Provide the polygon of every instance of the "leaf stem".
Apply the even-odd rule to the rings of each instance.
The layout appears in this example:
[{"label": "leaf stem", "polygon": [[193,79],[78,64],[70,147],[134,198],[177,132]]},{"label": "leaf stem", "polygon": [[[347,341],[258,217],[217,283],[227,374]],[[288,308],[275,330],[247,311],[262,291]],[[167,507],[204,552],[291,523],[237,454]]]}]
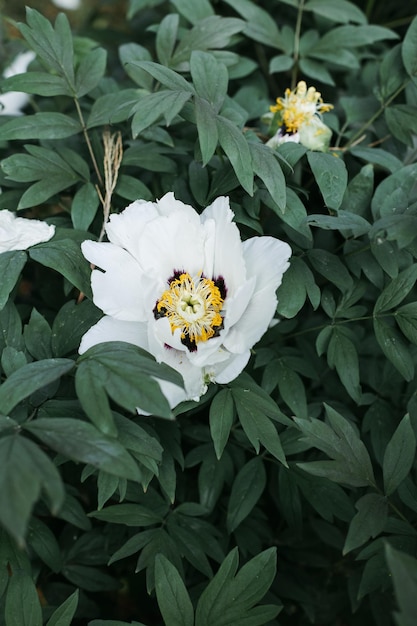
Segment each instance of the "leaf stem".
[{"label": "leaf stem", "polygon": [[100,186],[103,186],[103,181],[94,153],[88,133],[84,118],[82,112],[79,102],[77,97],[74,97],[74,101],[79,119],[82,126],[83,133],[93,166],[99,182]]},{"label": "leaf stem", "polygon": [[299,52],[300,48],[300,42],[301,26],[304,6],[305,0],[300,0],[299,3],[296,23],[294,37],[294,48],[293,57],[294,61],[292,73],[291,84],[291,89],[294,89],[296,85],[298,69]]},{"label": "leaf stem", "polygon": [[407,82],[400,86],[387,100],[383,102],[378,110],[371,117],[368,121],[364,123],[360,129],[350,138],[346,144],[343,149],[345,150],[352,146],[364,133],[373,123],[385,110],[398,95],[403,91],[410,81],[412,79],[408,79]]}]

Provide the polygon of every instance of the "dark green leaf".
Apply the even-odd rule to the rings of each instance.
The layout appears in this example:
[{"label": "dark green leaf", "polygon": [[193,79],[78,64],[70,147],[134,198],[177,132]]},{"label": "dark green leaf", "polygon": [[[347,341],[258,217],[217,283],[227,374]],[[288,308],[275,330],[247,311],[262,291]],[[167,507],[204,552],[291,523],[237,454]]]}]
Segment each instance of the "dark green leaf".
[{"label": "dark green leaf", "polygon": [[313,12],[333,21],[345,23],[350,22],[361,24],[366,24],[366,15],[356,6],[353,3],[346,0],[340,0],[336,3],[330,4],[325,0],[310,0],[304,5],[304,10]]},{"label": "dark green leaf", "polygon": [[225,2],[231,6],[231,8],[238,12],[246,21],[246,26],[244,31],[247,36],[263,44],[276,48],[283,49],[283,41],[275,21],[269,13],[249,0],[241,0],[237,3],[233,0],[225,0]]},{"label": "dark green leaf", "polygon": [[6,91],[15,91],[22,92],[44,96],[59,96],[57,95],[71,96],[73,92],[64,78],[45,72],[30,72],[13,76],[2,81],[2,88]]},{"label": "dark green leaf", "polygon": [[6,303],[11,292],[15,286],[20,276],[22,270],[25,265],[27,257],[26,253],[23,251],[7,251],[0,254],[0,274],[2,278],[0,285],[0,311]]},{"label": "dark green leaf", "polygon": [[87,94],[95,88],[103,77],[106,69],[107,53],[103,48],[95,48],[82,58],[77,68],[75,76],[75,86],[76,96],[79,98]]},{"label": "dark green leaf", "polygon": [[4,615],[7,626],[42,626],[42,614],[41,605],[35,585],[30,575],[23,570],[15,570],[10,578],[7,592]]},{"label": "dark green leaf", "polygon": [[194,87],[189,83],[178,73],[162,65],[149,61],[140,61],[138,62],[132,62],[132,65],[139,67],[147,72],[156,80],[173,92],[187,92],[190,94],[194,94]]},{"label": "dark green leaf", "polygon": [[347,186],[347,170],[343,161],[336,156],[330,154],[308,151],[307,156],[308,161],[327,207],[334,209],[338,209],[342,202]]},{"label": "dark green leaf", "polygon": [[63,359],[48,359],[27,364],[12,374],[0,387],[0,405],[4,414],[8,414],[17,404],[28,397],[34,392],[59,378],[70,371],[74,366],[73,360],[61,358]]},{"label": "dark green leaf", "polygon": [[387,542],[386,547],[386,558],[393,580],[395,592],[400,612],[395,614],[398,626],[414,626],[417,620],[417,606],[415,600],[417,592],[417,560],[412,556],[394,549]]},{"label": "dark green leaf", "polygon": [[385,498],[379,494],[369,493],[360,498],[355,505],[358,511],[351,521],[343,550],[343,555],[362,545],[371,538],[375,537],[383,531],[387,520],[387,502]]},{"label": "dark green leaf", "polygon": [[100,201],[96,189],[93,184],[89,182],[80,187],[74,196],[71,207],[71,217],[74,228],[87,231],[95,216]]},{"label": "dark green leaf", "polygon": [[264,491],[266,484],[266,474],[263,461],[260,457],[255,457],[248,462],[238,473],[233,484],[228,504],[227,519],[226,523],[229,533],[233,532],[245,518],[249,515]]},{"label": "dark green leaf", "polygon": [[123,524],[127,526],[144,526],[144,527],[163,523],[163,518],[147,507],[137,504],[122,503],[117,505],[109,506],[99,511],[90,513],[90,516],[104,521],[119,524]]},{"label": "dark green leaf", "polygon": [[166,626],[194,626],[194,610],[188,593],[179,573],[175,567],[167,558],[161,554],[156,557],[155,566],[155,589],[159,607]]},{"label": "dark green leaf", "polygon": [[86,463],[115,475],[135,481],[140,480],[136,463],[121,444],[116,440],[101,433],[91,425],[76,419],[75,418],[39,418],[32,422],[28,422],[24,427],[48,446],[68,458],[82,463]]},{"label": "dark green leaf", "polygon": [[207,165],[214,153],[218,144],[217,117],[213,108],[207,101],[195,95],[194,102],[195,114],[200,147],[202,158],[203,166]]},{"label": "dark green leaf", "polygon": [[53,572],[57,573],[61,570],[62,564],[62,558],[59,545],[57,540],[51,529],[47,525],[37,518],[33,517],[30,522],[27,537],[27,541],[39,557]]},{"label": "dark green leaf", "polygon": [[248,144],[242,132],[229,120],[222,116],[217,116],[217,127],[220,144],[229,159],[239,181],[244,189],[251,195],[253,195],[253,179],[252,160]]},{"label": "dark green leaf", "polygon": [[392,494],[406,477],[410,471],[414,461],[416,450],[416,441],[413,429],[410,423],[410,418],[407,413],[401,421],[386,448],[383,463],[383,469],[385,493],[388,496]]},{"label": "dark green leaf", "polygon": [[417,79],[417,17],[414,17],[405,35],[402,45],[402,57],[405,68],[408,74],[413,79],[414,83]]},{"label": "dark green leaf", "polygon": [[23,544],[26,528],[33,505],[38,500],[42,487],[47,492],[53,512],[56,514],[63,502],[64,496],[63,486],[56,468],[46,455],[31,440],[15,435],[5,436],[0,439],[0,457],[3,470],[1,475],[0,496],[0,522],[19,543]]},{"label": "dark green leaf", "polygon": [[197,95],[211,104],[216,112],[220,110],[227,94],[228,82],[228,74],[226,66],[217,60],[213,55],[200,51],[193,51],[191,55],[190,64],[190,69],[193,82]]},{"label": "dark green leaf", "polygon": [[279,161],[274,152],[267,146],[261,143],[248,142],[252,160],[253,171],[264,183],[273,200],[278,206],[283,213],[285,211],[286,203],[286,190],[285,179]]},{"label": "dark green leaf", "polygon": [[327,357],[330,368],[335,368],[346,390],[353,399],[358,403],[361,396],[360,378],[359,371],[359,361],[357,351],[355,346],[348,336],[339,327],[335,326],[328,345]]},{"label": "dark green leaf", "polygon": [[383,352],[387,358],[401,374],[405,380],[410,381],[414,375],[414,364],[408,348],[401,335],[396,328],[387,324],[384,320],[374,317],[373,323],[376,338]]},{"label": "dark green leaf", "polygon": [[230,389],[223,389],[215,396],[210,406],[209,415],[210,431],[214,446],[217,458],[220,459],[228,440],[234,417],[234,408],[232,395]]},{"label": "dark green leaf", "polygon": [[417,278],[417,265],[411,265],[390,282],[380,295],[376,301],[374,310],[374,314],[376,314],[393,309],[406,297],[413,287]]},{"label": "dark green leaf", "polygon": [[40,244],[36,247],[32,248],[29,252],[31,258],[45,266],[53,269],[62,274],[69,282],[86,295],[91,296],[90,276],[91,272],[89,265],[82,254],[79,244],[71,239],[63,239],[59,240],[51,240],[44,244]]},{"label": "dark green leaf", "polygon": [[32,311],[28,324],[24,328],[24,337],[26,346],[31,355],[38,360],[42,360],[52,358],[51,339],[51,330],[49,324],[41,314],[34,308]]},{"label": "dark green leaf", "polygon": [[54,612],[48,621],[46,626],[71,626],[74,615],[77,608],[78,602],[79,591],[77,590],[67,598]]},{"label": "dark green leaf", "polygon": [[80,122],[64,114],[52,112],[43,112],[32,115],[27,115],[22,118],[13,119],[0,126],[0,140],[8,140],[43,139],[61,139],[69,137],[82,131]]}]

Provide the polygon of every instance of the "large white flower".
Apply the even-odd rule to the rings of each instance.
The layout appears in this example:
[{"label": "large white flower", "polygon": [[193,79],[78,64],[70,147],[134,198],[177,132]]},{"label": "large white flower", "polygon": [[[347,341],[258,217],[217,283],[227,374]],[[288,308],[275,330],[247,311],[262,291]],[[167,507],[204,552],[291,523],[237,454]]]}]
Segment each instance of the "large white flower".
[{"label": "large white flower", "polygon": [[19,250],[24,250],[39,243],[45,242],[52,238],[55,232],[55,227],[39,220],[16,217],[16,214],[7,210],[0,210],[0,253],[8,251]]},{"label": "large white flower", "polygon": [[[30,96],[28,94],[21,92],[7,92],[0,95],[0,115],[22,115],[21,109],[25,107],[29,101]],[[6,78],[26,72],[28,66],[34,59],[36,55],[33,51],[28,51],[19,54],[3,73],[3,77]]]},{"label": "large white flower", "polygon": [[105,228],[109,242],[82,242],[83,255],[99,269],[94,269],[91,277],[94,302],[106,315],[83,336],[79,350],[80,354],[98,343],[117,340],[133,343],[153,354],[158,362],[165,362],[180,372],[184,379],[185,391],[161,380],[160,385],[172,407],[186,399],[198,400],[205,392],[209,382],[227,383],[235,378],[248,363],[251,348],[266,331],[275,313],[277,304],[276,291],[288,266],[291,250],[288,244],[272,237],[255,237],[242,242],[227,197],[219,197],[199,215],[192,207],[175,199],[171,192],[154,203],[141,200],[132,203],[120,214],[111,216]]}]

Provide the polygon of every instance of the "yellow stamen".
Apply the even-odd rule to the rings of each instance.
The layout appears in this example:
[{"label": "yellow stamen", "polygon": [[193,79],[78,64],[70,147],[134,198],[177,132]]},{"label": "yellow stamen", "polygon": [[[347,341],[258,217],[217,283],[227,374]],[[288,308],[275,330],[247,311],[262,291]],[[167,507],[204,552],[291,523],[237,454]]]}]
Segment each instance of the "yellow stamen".
[{"label": "yellow stamen", "polygon": [[168,289],[163,292],[155,308],[156,315],[167,317],[173,334],[178,328],[181,332],[181,339],[192,344],[204,342],[213,337],[223,324],[223,319],[220,313],[224,302],[219,289],[213,280],[199,276],[195,280],[187,273],[183,273],[171,281]]},{"label": "yellow stamen", "polygon": [[332,109],[332,105],[323,102],[321,95],[314,87],[307,88],[305,81],[300,81],[294,90],[286,89],[284,98],[277,98],[276,103],[270,107],[271,112],[281,114],[281,125],[285,126],[286,132],[291,133],[297,132],[302,125],[309,122],[314,115],[319,115]]}]

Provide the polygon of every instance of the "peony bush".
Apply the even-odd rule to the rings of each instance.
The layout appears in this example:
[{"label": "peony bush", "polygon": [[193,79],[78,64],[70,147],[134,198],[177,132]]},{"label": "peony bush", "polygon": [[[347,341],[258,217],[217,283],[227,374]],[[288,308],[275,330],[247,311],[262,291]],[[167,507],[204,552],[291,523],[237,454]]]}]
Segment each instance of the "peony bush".
[{"label": "peony bush", "polygon": [[0,100],[0,623],[6,626],[365,626],[414,626],[417,622],[417,487],[416,464],[417,410],[417,19],[408,5],[342,0],[130,0],[126,2],[39,2],[24,9],[18,1],[3,11]]}]

